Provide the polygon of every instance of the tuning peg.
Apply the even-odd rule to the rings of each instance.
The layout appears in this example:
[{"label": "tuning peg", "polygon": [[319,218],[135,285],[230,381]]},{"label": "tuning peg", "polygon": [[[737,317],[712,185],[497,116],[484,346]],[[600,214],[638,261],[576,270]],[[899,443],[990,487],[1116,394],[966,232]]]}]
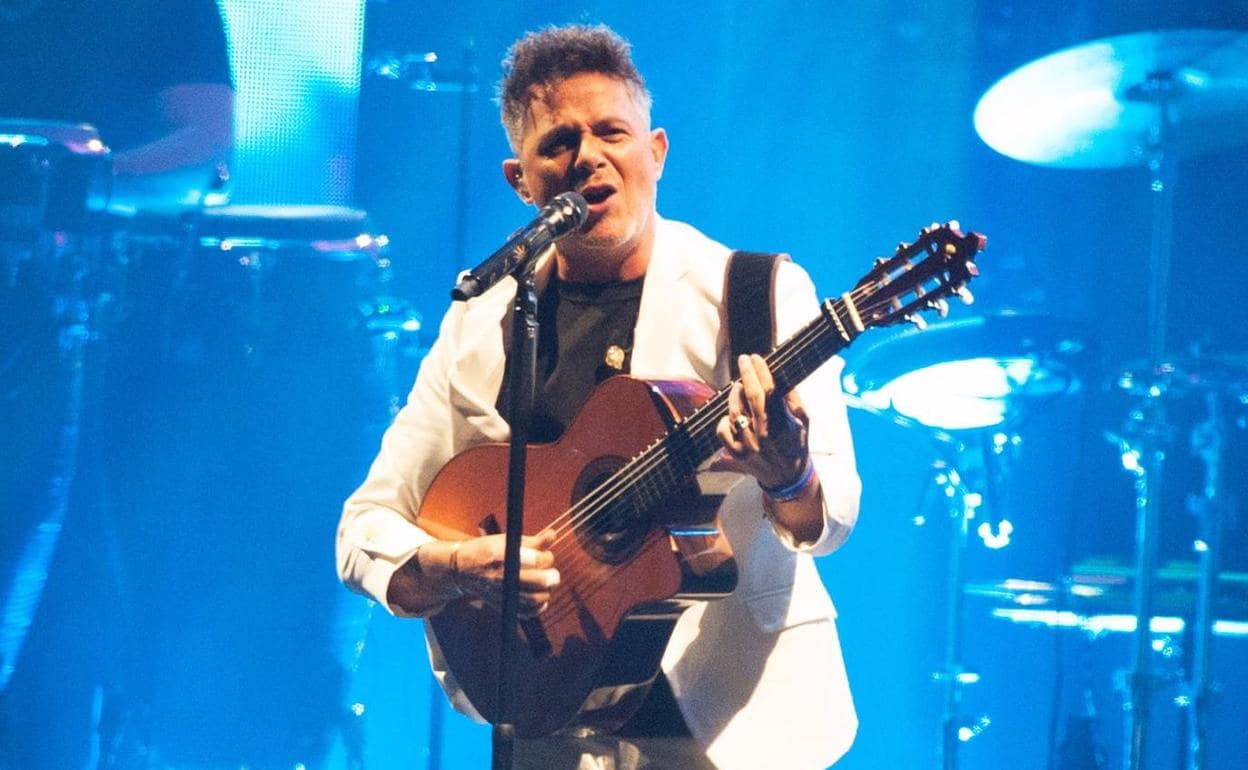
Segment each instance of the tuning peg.
[{"label": "tuning peg", "polygon": [[957,295],[964,305],[971,305],[974,301],[974,296],[964,284],[955,289],[955,294]]},{"label": "tuning peg", "polygon": [[926,329],[928,325],[925,319],[920,314],[915,313],[905,316],[905,319],[914,325],[917,329],[921,331]]},{"label": "tuning peg", "polygon": [[946,300],[942,299],[931,300],[927,305],[936,312],[939,318],[943,319],[947,318],[949,311],[949,306]]}]

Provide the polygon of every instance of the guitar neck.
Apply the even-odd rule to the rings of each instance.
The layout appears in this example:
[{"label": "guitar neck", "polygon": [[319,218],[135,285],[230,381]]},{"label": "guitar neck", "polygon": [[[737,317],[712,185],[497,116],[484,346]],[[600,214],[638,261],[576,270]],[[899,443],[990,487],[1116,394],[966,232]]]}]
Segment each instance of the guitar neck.
[{"label": "guitar neck", "polygon": [[[670,497],[690,478],[697,468],[721,446],[715,428],[727,412],[730,383],[616,473],[613,478],[627,481],[622,484],[605,483],[603,493],[618,496],[620,501],[640,513]],[[840,299],[825,301],[821,307],[822,312],[796,334],[774,349],[765,358],[779,394],[786,394],[851,342],[864,328],[851,296],[847,294]]]},{"label": "guitar neck", "polygon": [[[821,303],[821,314],[765,357],[780,395],[786,394],[867,329],[907,320],[922,324],[921,311],[934,309],[943,315],[948,309],[944,298],[955,293],[967,304],[973,300],[965,285],[978,273],[973,257],[987,244],[981,233],[962,233],[956,221],[923,229],[915,242],[899,244],[892,258],[877,260],[873,269],[862,278],[852,291]],[[585,497],[584,502],[598,510],[612,509],[641,516],[685,485],[699,466],[721,446],[715,428],[727,412],[729,387],[725,387]]]}]

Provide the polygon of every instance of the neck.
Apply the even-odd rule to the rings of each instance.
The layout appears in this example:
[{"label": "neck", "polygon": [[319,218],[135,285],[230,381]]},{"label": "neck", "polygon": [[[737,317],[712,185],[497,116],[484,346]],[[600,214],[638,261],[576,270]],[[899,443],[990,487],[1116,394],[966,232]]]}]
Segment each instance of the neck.
[{"label": "neck", "polygon": [[623,246],[608,245],[599,247],[591,241],[569,238],[555,246],[555,266],[560,280],[576,283],[598,284],[631,281],[643,277],[647,271],[654,247],[656,226],[656,219],[652,216],[637,241]]}]

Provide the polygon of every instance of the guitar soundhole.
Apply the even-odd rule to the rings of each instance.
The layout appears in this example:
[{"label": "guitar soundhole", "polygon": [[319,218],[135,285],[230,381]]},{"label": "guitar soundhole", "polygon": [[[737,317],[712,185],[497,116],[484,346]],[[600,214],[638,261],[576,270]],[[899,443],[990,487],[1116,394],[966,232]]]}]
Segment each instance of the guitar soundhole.
[{"label": "guitar soundhole", "polygon": [[[633,494],[619,494],[599,495],[611,501],[586,507],[586,518],[576,531],[581,547],[594,558],[603,563],[614,565],[622,564],[633,558],[643,545],[652,527],[651,517],[639,509]],[[578,478],[574,490],[575,499],[581,500],[609,478],[625,461],[619,458],[601,457],[587,465]]]}]

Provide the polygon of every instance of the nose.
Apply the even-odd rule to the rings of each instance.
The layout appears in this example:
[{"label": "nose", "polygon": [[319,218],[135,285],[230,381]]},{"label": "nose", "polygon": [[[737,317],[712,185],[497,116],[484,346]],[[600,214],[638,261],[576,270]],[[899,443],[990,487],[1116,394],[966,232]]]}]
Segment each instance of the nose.
[{"label": "nose", "polygon": [[582,137],[579,144],[574,168],[579,179],[591,177],[595,170],[605,163],[605,158],[602,141],[591,134]]}]

